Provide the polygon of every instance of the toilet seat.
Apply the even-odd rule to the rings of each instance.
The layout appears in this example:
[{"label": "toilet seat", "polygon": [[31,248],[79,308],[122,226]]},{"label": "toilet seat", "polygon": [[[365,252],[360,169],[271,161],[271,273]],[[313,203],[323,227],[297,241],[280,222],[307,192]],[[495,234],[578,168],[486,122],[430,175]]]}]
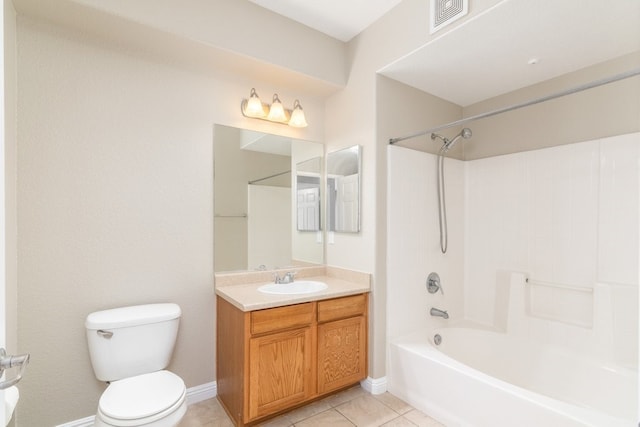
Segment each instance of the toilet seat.
[{"label": "toilet seat", "polygon": [[166,417],[178,409],[184,404],[186,393],[186,388],[182,379],[173,373],[165,370],[119,380],[111,383],[100,398],[98,410],[98,416],[109,425],[118,426],[137,426],[150,423]]}]

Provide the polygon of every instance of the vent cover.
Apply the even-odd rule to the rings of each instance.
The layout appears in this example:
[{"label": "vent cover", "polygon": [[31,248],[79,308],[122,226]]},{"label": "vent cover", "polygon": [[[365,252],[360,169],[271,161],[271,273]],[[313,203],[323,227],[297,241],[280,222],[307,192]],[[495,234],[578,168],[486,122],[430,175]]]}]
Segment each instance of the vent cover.
[{"label": "vent cover", "polygon": [[430,33],[432,34],[462,17],[468,13],[468,0],[431,0],[430,27]]}]

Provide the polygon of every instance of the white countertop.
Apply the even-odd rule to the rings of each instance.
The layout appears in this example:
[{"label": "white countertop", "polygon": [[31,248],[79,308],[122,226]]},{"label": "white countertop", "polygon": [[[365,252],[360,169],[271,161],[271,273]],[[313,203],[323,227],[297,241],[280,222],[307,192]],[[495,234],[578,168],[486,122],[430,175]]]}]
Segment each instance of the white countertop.
[{"label": "white countertop", "polygon": [[251,311],[282,306],[358,294],[370,291],[370,285],[369,280],[363,281],[362,280],[354,281],[347,280],[331,276],[321,276],[305,277],[304,280],[310,280],[323,282],[327,284],[328,288],[322,291],[306,294],[286,295],[268,294],[258,291],[259,287],[269,282],[263,281],[252,283],[228,285],[224,286],[216,286],[216,294],[229,302],[242,311]]}]

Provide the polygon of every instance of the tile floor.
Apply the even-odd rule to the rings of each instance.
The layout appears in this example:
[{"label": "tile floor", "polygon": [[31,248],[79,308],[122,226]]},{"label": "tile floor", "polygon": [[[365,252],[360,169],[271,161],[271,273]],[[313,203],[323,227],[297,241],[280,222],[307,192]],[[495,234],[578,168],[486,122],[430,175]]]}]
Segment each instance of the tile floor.
[{"label": "tile floor", "polygon": [[[377,427],[381,426],[390,427],[444,427],[442,424],[413,408],[403,401],[388,393],[377,395],[371,395],[358,386],[281,415],[260,425],[266,427],[321,427],[325,426],[338,427]],[[188,410],[179,427],[231,427],[234,425],[227,416],[218,401],[214,398],[189,406]]]}]

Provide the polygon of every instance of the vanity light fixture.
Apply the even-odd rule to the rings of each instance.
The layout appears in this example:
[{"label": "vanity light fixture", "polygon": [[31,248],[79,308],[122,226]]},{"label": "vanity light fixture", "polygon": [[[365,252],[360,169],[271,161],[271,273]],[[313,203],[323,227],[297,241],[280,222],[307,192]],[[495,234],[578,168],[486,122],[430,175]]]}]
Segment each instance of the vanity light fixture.
[{"label": "vanity light fixture", "polygon": [[254,88],[252,88],[249,99],[243,99],[241,103],[241,111],[244,116],[278,123],[287,124],[293,127],[302,128],[308,126],[305,115],[299,100],[294,101],[293,110],[289,110],[284,107],[277,94],[273,95],[272,105],[262,103]]},{"label": "vanity light fixture", "polygon": [[264,118],[267,114],[261,101],[256,92],[254,88],[251,89],[249,100],[243,100],[242,110],[244,115],[249,117],[258,118]]},{"label": "vanity light fixture", "polygon": [[290,126],[302,128],[308,125],[306,121],[305,115],[299,100],[295,99],[289,123]]},{"label": "vanity light fixture", "polygon": [[284,108],[277,94],[274,94],[267,118],[269,121],[280,122],[285,123],[283,122],[288,122],[289,117]]}]

